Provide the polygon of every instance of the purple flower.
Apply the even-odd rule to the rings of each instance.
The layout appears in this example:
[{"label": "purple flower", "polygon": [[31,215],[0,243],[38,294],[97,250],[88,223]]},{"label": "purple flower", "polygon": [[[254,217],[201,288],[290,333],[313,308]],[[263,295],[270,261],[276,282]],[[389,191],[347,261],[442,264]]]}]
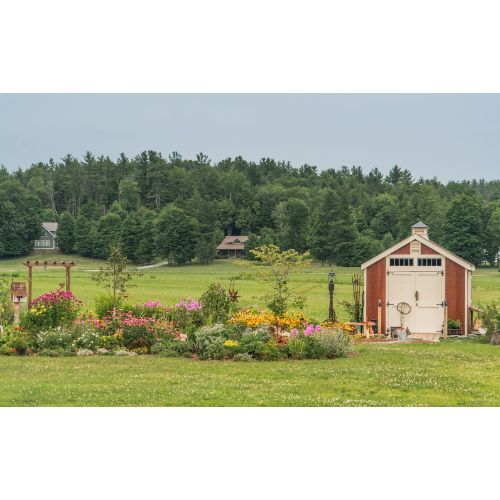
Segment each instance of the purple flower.
[{"label": "purple flower", "polygon": [[195,311],[201,309],[202,307],[200,303],[196,300],[191,298],[186,298],[188,299],[182,299],[176,304],[176,308],[183,309],[184,309],[189,312]]}]

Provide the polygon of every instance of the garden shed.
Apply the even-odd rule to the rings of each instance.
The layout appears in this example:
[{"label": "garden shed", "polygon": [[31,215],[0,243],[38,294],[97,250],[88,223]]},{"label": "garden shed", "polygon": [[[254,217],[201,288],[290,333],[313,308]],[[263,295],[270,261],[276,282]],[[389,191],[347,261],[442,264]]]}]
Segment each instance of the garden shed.
[{"label": "garden shed", "polygon": [[365,321],[375,320],[379,323],[378,332],[390,333],[391,328],[405,327],[417,338],[438,338],[447,331],[448,320],[460,321],[461,333],[466,335],[471,329],[471,301],[473,265],[428,238],[428,226],[420,221],[411,227],[411,235],[363,264],[364,282]]}]

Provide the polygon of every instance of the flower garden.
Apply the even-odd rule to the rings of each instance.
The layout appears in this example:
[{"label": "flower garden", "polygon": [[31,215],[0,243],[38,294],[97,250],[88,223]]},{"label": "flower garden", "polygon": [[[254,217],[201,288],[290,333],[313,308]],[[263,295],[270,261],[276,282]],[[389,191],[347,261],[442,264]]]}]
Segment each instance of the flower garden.
[{"label": "flower garden", "polygon": [[287,359],[330,358],[347,356],[353,352],[353,333],[347,324],[314,324],[299,311],[283,313],[280,317],[269,311],[240,308],[230,292],[217,283],[213,283],[200,299],[182,298],[174,305],[166,305],[154,300],[135,305],[125,305],[112,309],[101,308],[100,313],[85,311],[82,303],[71,293],[60,289],[46,293],[34,299],[19,324],[6,327],[0,338],[0,352],[5,355],[63,356],[78,355],[147,355],[180,356],[203,360],[270,361]]}]

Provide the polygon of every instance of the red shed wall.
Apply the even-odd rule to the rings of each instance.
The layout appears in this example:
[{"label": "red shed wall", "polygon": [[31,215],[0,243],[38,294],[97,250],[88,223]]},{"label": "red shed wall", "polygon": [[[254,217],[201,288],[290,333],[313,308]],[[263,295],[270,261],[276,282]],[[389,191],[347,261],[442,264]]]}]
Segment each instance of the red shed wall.
[{"label": "red shed wall", "polygon": [[379,325],[379,331],[385,332],[386,324],[386,320],[385,316],[386,310],[386,259],[383,258],[369,266],[366,270],[366,281],[367,285],[366,292],[366,303],[365,307],[366,313],[366,320],[369,321],[378,317],[378,299],[382,299],[382,325]]},{"label": "red shed wall", "polygon": [[464,330],[466,325],[465,310],[466,299],[465,284],[465,269],[449,259],[445,259],[445,295],[448,302],[448,318],[461,321],[462,327]]},{"label": "red shed wall", "polygon": [[[410,250],[410,244],[408,243],[399,249],[395,251],[392,255],[408,255],[411,253]],[[421,254],[436,254],[436,252],[429,247],[424,244],[421,244]]]}]

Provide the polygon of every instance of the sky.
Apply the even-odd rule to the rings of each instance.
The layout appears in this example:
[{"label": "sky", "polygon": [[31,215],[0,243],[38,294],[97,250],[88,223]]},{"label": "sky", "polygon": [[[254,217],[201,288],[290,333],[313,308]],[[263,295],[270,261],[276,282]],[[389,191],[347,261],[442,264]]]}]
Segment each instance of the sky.
[{"label": "sky", "polygon": [[202,151],[214,162],[239,155],[254,161],[267,157],[290,162],[297,167],[306,163],[320,169],[360,166],[367,172],[376,167],[385,173],[396,164],[412,173],[414,177],[437,178],[443,181],[478,178],[500,179],[500,94],[0,94],[0,164],[11,170],[28,167],[35,162],[61,159],[66,153],[80,158],[88,151],[115,159],[121,153],[131,156],[150,149],[162,152],[165,157],[174,150],[187,159]]}]

